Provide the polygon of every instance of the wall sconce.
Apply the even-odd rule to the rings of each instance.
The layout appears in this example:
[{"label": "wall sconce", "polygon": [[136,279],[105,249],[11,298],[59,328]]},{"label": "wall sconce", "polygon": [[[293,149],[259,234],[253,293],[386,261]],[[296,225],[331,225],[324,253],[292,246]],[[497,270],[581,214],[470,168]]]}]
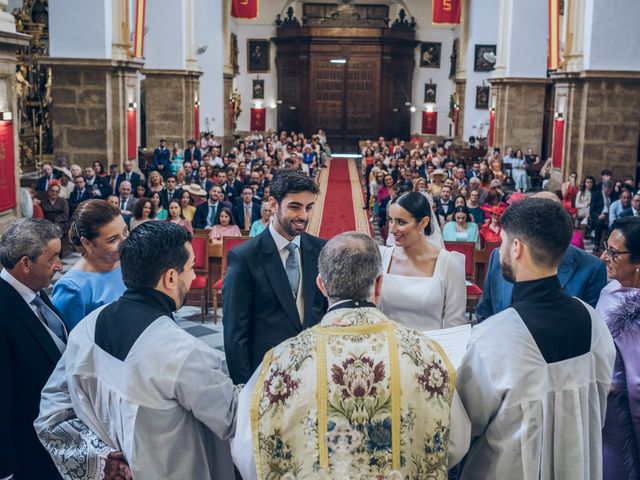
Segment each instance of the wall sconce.
[{"label": "wall sconce", "polygon": [[196,100],[194,104],[196,106],[200,106],[200,101],[198,100]]},{"label": "wall sconce", "polygon": [[416,107],[415,106],[411,106],[409,110],[413,113],[416,111]]},{"label": "wall sconce", "polygon": [[0,113],[0,120],[5,121],[11,121],[12,119],[12,112],[10,111],[5,111]]},{"label": "wall sconce", "polygon": [[277,107],[276,103],[272,102],[270,105],[271,110],[272,109],[276,109]]},{"label": "wall sconce", "polygon": [[128,104],[128,108],[131,109],[137,109],[137,103],[135,102],[131,102]]}]

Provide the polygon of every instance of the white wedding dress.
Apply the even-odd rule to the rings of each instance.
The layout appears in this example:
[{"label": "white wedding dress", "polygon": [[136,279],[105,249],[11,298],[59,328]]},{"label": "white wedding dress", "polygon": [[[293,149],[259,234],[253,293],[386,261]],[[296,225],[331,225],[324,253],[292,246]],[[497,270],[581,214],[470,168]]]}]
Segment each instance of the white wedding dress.
[{"label": "white wedding dress", "polygon": [[457,326],[467,323],[465,316],[466,299],[465,257],[457,252],[451,252],[441,249],[437,259],[433,277],[404,276],[388,273],[393,253],[395,247],[380,247],[384,277],[381,296],[378,306],[387,317],[408,327],[421,331],[435,330]]}]

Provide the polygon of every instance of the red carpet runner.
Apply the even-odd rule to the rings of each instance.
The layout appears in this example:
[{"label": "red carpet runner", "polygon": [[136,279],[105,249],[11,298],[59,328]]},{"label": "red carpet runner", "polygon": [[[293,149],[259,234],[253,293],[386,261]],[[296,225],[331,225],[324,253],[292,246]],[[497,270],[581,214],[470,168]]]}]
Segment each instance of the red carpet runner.
[{"label": "red carpet runner", "polygon": [[311,233],[325,239],[329,239],[342,232],[354,230],[371,235],[370,227],[366,212],[363,208],[363,194],[355,160],[351,159],[334,158],[330,160],[328,168],[322,171],[320,181],[320,192],[308,230]]}]

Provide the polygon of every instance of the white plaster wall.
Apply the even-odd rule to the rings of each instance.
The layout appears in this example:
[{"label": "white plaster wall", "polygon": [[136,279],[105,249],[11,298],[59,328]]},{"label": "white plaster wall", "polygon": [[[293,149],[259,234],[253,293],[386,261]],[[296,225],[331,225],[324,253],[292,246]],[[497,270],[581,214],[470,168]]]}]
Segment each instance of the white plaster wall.
[{"label": "white plaster wall", "polygon": [[200,77],[200,130],[205,131],[211,131],[217,136],[224,136],[224,115],[223,70],[225,58],[222,24],[223,4],[222,0],[194,0],[195,16],[195,44],[196,48],[206,45],[208,49],[203,53],[195,57],[199,68],[204,74]]},{"label": "white plaster wall", "polygon": [[499,0],[483,0],[482,2],[474,1],[469,1],[468,27],[468,47],[465,61],[466,79],[466,87],[464,109],[464,124],[463,139],[467,141],[469,136],[488,136],[489,110],[479,110],[475,108],[476,87],[482,85],[483,79],[488,86],[487,80],[491,77],[491,72],[474,72],[474,53],[476,44],[497,44],[498,34],[498,6]]},{"label": "white plaster wall", "polygon": [[145,21],[148,31],[145,37],[144,53],[145,59],[145,69],[186,69],[186,41],[187,37],[186,28],[186,5],[184,1],[168,0],[149,0],[146,4]]},{"label": "white plaster wall", "polygon": [[110,58],[112,41],[112,0],[65,0],[49,2],[50,55],[54,57],[69,58],[84,58],[101,59]]},{"label": "white plaster wall", "polygon": [[[416,31],[416,39],[420,42],[442,42],[440,64],[440,68],[420,68],[420,43],[415,50],[415,65],[412,83],[412,104],[416,107],[416,111],[411,114],[411,134],[422,132],[422,112],[427,109],[424,103],[424,95],[425,83],[436,83],[436,104],[428,106],[438,113],[437,130],[437,135],[449,136],[452,123],[448,117],[449,109],[449,99],[454,90],[454,84],[453,79],[449,79],[450,61],[455,35],[455,29],[450,26],[441,26],[433,25],[431,21],[431,14],[432,10],[431,1],[423,2],[411,0],[406,5],[411,13],[416,19],[417,24]],[[397,17],[400,7],[396,6],[392,10],[391,17],[394,22]]]},{"label": "white plaster wall", "polygon": [[[250,109],[260,105],[266,109],[266,128],[275,130],[277,126],[277,110],[270,107],[277,101],[277,74],[275,62],[276,52],[276,46],[272,43],[270,47],[270,69],[268,73],[247,73],[247,39],[268,39],[276,36],[275,21],[276,15],[282,11],[288,3],[287,0],[260,0],[259,7],[259,16],[254,20],[235,19],[229,29],[237,35],[239,51],[238,55],[239,75],[234,78],[234,88],[237,88],[241,95],[241,107],[242,111],[237,121],[237,130],[248,131],[250,127]],[[252,81],[258,78],[265,80],[264,101],[252,101]],[[300,19],[302,12],[301,4],[294,3],[293,5],[296,16]]]},{"label": "white plaster wall", "polygon": [[586,0],[584,23],[585,28],[584,45],[584,70],[607,70],[640,71],[640,2],[636,0],[619,0],[613,3],[602,0]]},{"label": "white plaster wall", "polygon": [[537,0],[509,0],[512,4],[510,9],[511,17],[509,24],[508,41],[506,45],[508,49],[506,57],[506,76],[520,78],[547,78],[548,3]]}]

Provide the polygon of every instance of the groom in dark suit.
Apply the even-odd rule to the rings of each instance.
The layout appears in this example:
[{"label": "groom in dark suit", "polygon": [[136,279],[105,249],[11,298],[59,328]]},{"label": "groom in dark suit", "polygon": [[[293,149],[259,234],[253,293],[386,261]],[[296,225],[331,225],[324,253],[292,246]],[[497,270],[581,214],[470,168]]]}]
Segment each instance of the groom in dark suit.
[{"label": "groom in dark suit", "polygon": [[0,377],[2,388],[0,400],[0,478],[10,477],[17,479],[61,479],[49,455],[39,442],[32,423],[38,416],[41,392],[66,346],[67,333],[60,315],[42,289],[49,285],[55,273],[63,270],[59,255],[61,248],[59,227],[45,220],[25,218],[12,223],[0,239],[0,259],[3,269],[0,275]]},{"label": "groom in dark suit", "polygon": [[325,241],[304,232],[319,188],[311,178],[295,170],[282,170],[272,179],[270,203],[274,216],[271,224],[263,233],[229,252],[223,287],[224,317],[224,346],[230,374],[235,384],[246,383],[269,349],[319,322],[327,309],[326,299],[315,284],[318,271],[318,257]]}]

